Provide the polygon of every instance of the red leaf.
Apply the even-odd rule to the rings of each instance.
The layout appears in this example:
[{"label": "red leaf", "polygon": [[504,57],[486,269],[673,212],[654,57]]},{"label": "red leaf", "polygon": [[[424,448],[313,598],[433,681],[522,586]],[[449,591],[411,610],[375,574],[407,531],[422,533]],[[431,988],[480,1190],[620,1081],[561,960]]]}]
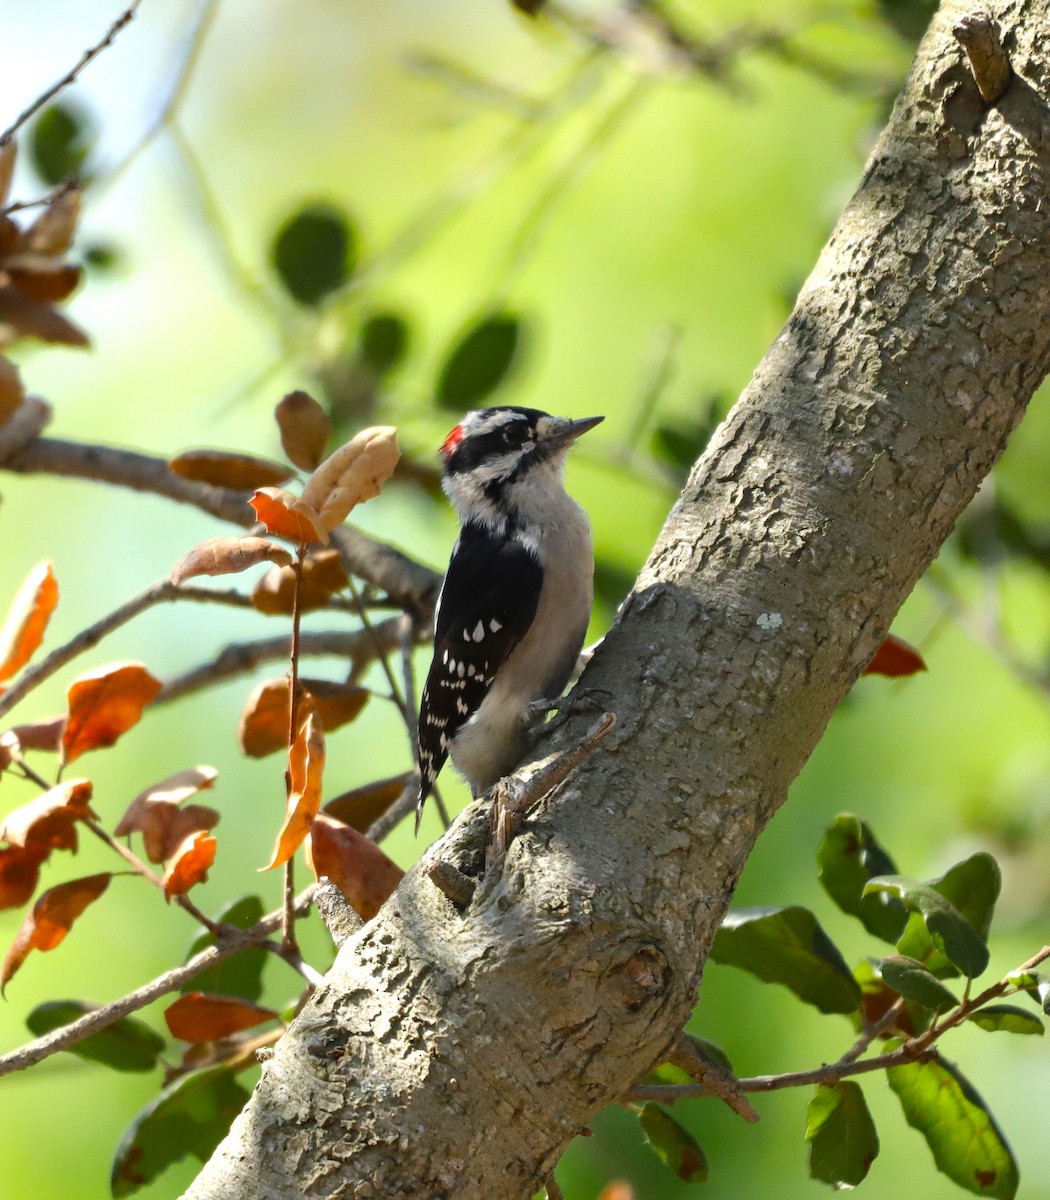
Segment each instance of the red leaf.
[{"label": "red leaf", "polygon": [[213,785],[218,772],[211,766],[200,766],[176,774],[144,790],[131,803],[114,831],[116,837],[128,836],[134,832],[142,832],[146,856],[151,862],[160,863],[171,857],[189,834],[212,829],[219,822],[219,812],[209,807],[197,804],[181,806],[188,798]]},{"label": "red leaf", "polygon": [[276,1018],[280,1015],[274,1010],[237,998],[190,991],[172,1003],[164,1012],[164,1019],[173,1037],[192,1043],[215,1041]]},{"label": "red leaf", "polygon": [[112,877],[111,873],[103,873],[66,882],[42,893],[26,917],[0,969],[0,995],[32,950],[48,951],[55,948],[63,941],[73,924],[89,905],[104,893]]},{"label": "red leaf", "polygon": [[161,689],[161,683],[140,663],[128,662],[106,666],[87,673],[73,682],[68,691],[69,713],[62,739],[63,763],[67,765],[87,751],[113,745],[121,735],[138,722],[145,706],[153,700]]},{"label": "red leaf", "polygon": [[307,854],[308,863],[318,879],[326,875],[339,889],[349,903],[365,922],[372,919],[403,878],[405,872],[384,854],[377,844],[355,829],[321,812],[315,819],[311,828]]},{"label": "red leaf", "polygon": [[188,835],[175,852],[163,877],[165,896],[169,899],[175,895],[182,895],[198,884],[207,880],[207,873],[214,861],[217,845],[216,839],[203,830]]},{"label": "red leaf", "polygon": [[329,540],[328,532],[322,527],[318,513],[311,507],[303,503],[291,493],[279,488],[268,487],[257,489],[249,502],[260,520],[272,534],[285,537],[299,544],[317,541],[327,544]]},{"label": "red leaf", "polygon": [[40,867],[49,855],[47,848],[34,843],[27,847],[11,846],[0,848],[0,909],[20,907],[28,901],[35,891],[39,881]]},{"label": "red leaf", "polygon": [[908,676],[927,669],[926,664],[917,650],[909,644],[894,635],[889,634],[862,673],[863,675],[876,674],[894,678]]}]

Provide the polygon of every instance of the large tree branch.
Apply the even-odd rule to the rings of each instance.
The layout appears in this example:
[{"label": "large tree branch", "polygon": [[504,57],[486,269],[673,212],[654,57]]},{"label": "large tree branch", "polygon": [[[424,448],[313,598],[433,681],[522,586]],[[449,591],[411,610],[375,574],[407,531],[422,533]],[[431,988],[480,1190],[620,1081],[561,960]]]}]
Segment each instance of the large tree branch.
[{"label": "large tree branch", "polygon": [[[692,1011],[706,953],[745,860],[827,723],[1003,446],[1050,363],[1050,68],[1044,47],[1050,0],[998,0],[993,6],[1012,60],[1013,82],[995,107],[986,107],[952,29],[965,7],[948,0],[923,43],[915,67],[862,179],[785,327],[689,480],[623,612],[586,673],[586,684],[614,692],[618,727],[570,779],[534,812],[499,867],[483,873],[487,807],[476,804],[425,857],[374,921],[343,945],[335,966],[276,1050],[248,1107],[187,1195],[194,1197],[402,1196],[505,1200],[533,1195],[572,1136],[658,1060]],[[431,882],[426,869],[436,856],[481,879],[469,905],[458,910]]]}]

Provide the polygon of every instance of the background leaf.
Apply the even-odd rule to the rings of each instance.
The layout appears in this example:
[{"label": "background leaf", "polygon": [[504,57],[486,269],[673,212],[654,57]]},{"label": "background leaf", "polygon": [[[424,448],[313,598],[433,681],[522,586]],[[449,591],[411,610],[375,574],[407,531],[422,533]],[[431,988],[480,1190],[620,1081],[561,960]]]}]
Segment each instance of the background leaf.
[{"label": "background leaf", "polygon": [[440,407],[459,413],[490,402],[492,394],[506,381],[519,361],[524,335],[524,327],[521,318],[508,313],[495,313],[480,319],[465,332],[451,350],[440,372],[436,388],[437,401]]},{"label": "background leaf", "polygon": [[[86,1060],[97,1062],[119,1071],[132,1072],[147,1072],[154,1068],[166,1045],[165,1039],[137,1017],[124,1017],[108,1027],[81,1040],[68,1048],[68,1052]],[[26,1019],[27,1026],[34,1035],[39,1037],[96,1010],[98,1005],[76,1000],[54,1000],[37,1005]]]},{"label": "background leaf", "polygon": [[285,290],[298,302],[306,306],[316,306],[330,293],[343,285],[351,276],[356,265],[357,245],[356,232],[347,215],[334,205],[323,203],[306,204],[287,219],[277,232],[271,248],[271,262]]},{"label": "background leaf", "polygon": [[678,1178],[688,1183],[703,1183],[709,1178],[709,1167],[703,1149],[690,1132],[681,1125],[662,1108],[654,1104],[645,1104],[639,1119],[647,1141],[658,1156],[674,1173]]}]

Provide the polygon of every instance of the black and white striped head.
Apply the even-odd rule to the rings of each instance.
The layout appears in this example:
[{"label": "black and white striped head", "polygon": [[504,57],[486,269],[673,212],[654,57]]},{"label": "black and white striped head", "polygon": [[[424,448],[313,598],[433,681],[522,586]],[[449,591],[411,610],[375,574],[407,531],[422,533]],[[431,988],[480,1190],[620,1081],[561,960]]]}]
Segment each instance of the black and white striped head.
[{"label": "black and white striped head", "polygon": [[505,526],[509,513],[528,505],[529,498],[554,489],[562,491],[565,456],[578,437],[604,420],[603,416],[577,419],[555,417],[536,409],[506,406],[472,411],[449,433],[441,449],[444,466],[443,487],[463,521],[475,521],[497,528]]}]

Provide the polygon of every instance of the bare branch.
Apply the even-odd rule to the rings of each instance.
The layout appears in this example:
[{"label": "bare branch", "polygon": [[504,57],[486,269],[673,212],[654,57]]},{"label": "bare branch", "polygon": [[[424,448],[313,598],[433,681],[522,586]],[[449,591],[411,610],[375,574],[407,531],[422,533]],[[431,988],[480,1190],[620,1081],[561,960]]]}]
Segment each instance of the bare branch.
[{"label": "bare branch", "polygon": [[[163,974],[135,991],[80,1018],[0,1058],[0,1076],[27,1068],[59,1051],[64,1050],[178,988],[210,967],[215,965],[243,949],[262,944],[281,925],[282,909],[267,915],[251,929],[226,937],[216,945],[197,954],[186,963]],[[298,896],[297,907],[303,913],[307,912],[314,891],[312,885]]]},{"label": "bare branch", "polygon": [[20,128],[60,92],[73,83],[84,68],[96,57],[111,44],[116,36],[133,18],[142,0],[132,0],[131,4],[122,12],[109,28],[102,40],[86,51],[78,62],[64,77],[34,100],[0,136],[0,150],[9,143]]}]

